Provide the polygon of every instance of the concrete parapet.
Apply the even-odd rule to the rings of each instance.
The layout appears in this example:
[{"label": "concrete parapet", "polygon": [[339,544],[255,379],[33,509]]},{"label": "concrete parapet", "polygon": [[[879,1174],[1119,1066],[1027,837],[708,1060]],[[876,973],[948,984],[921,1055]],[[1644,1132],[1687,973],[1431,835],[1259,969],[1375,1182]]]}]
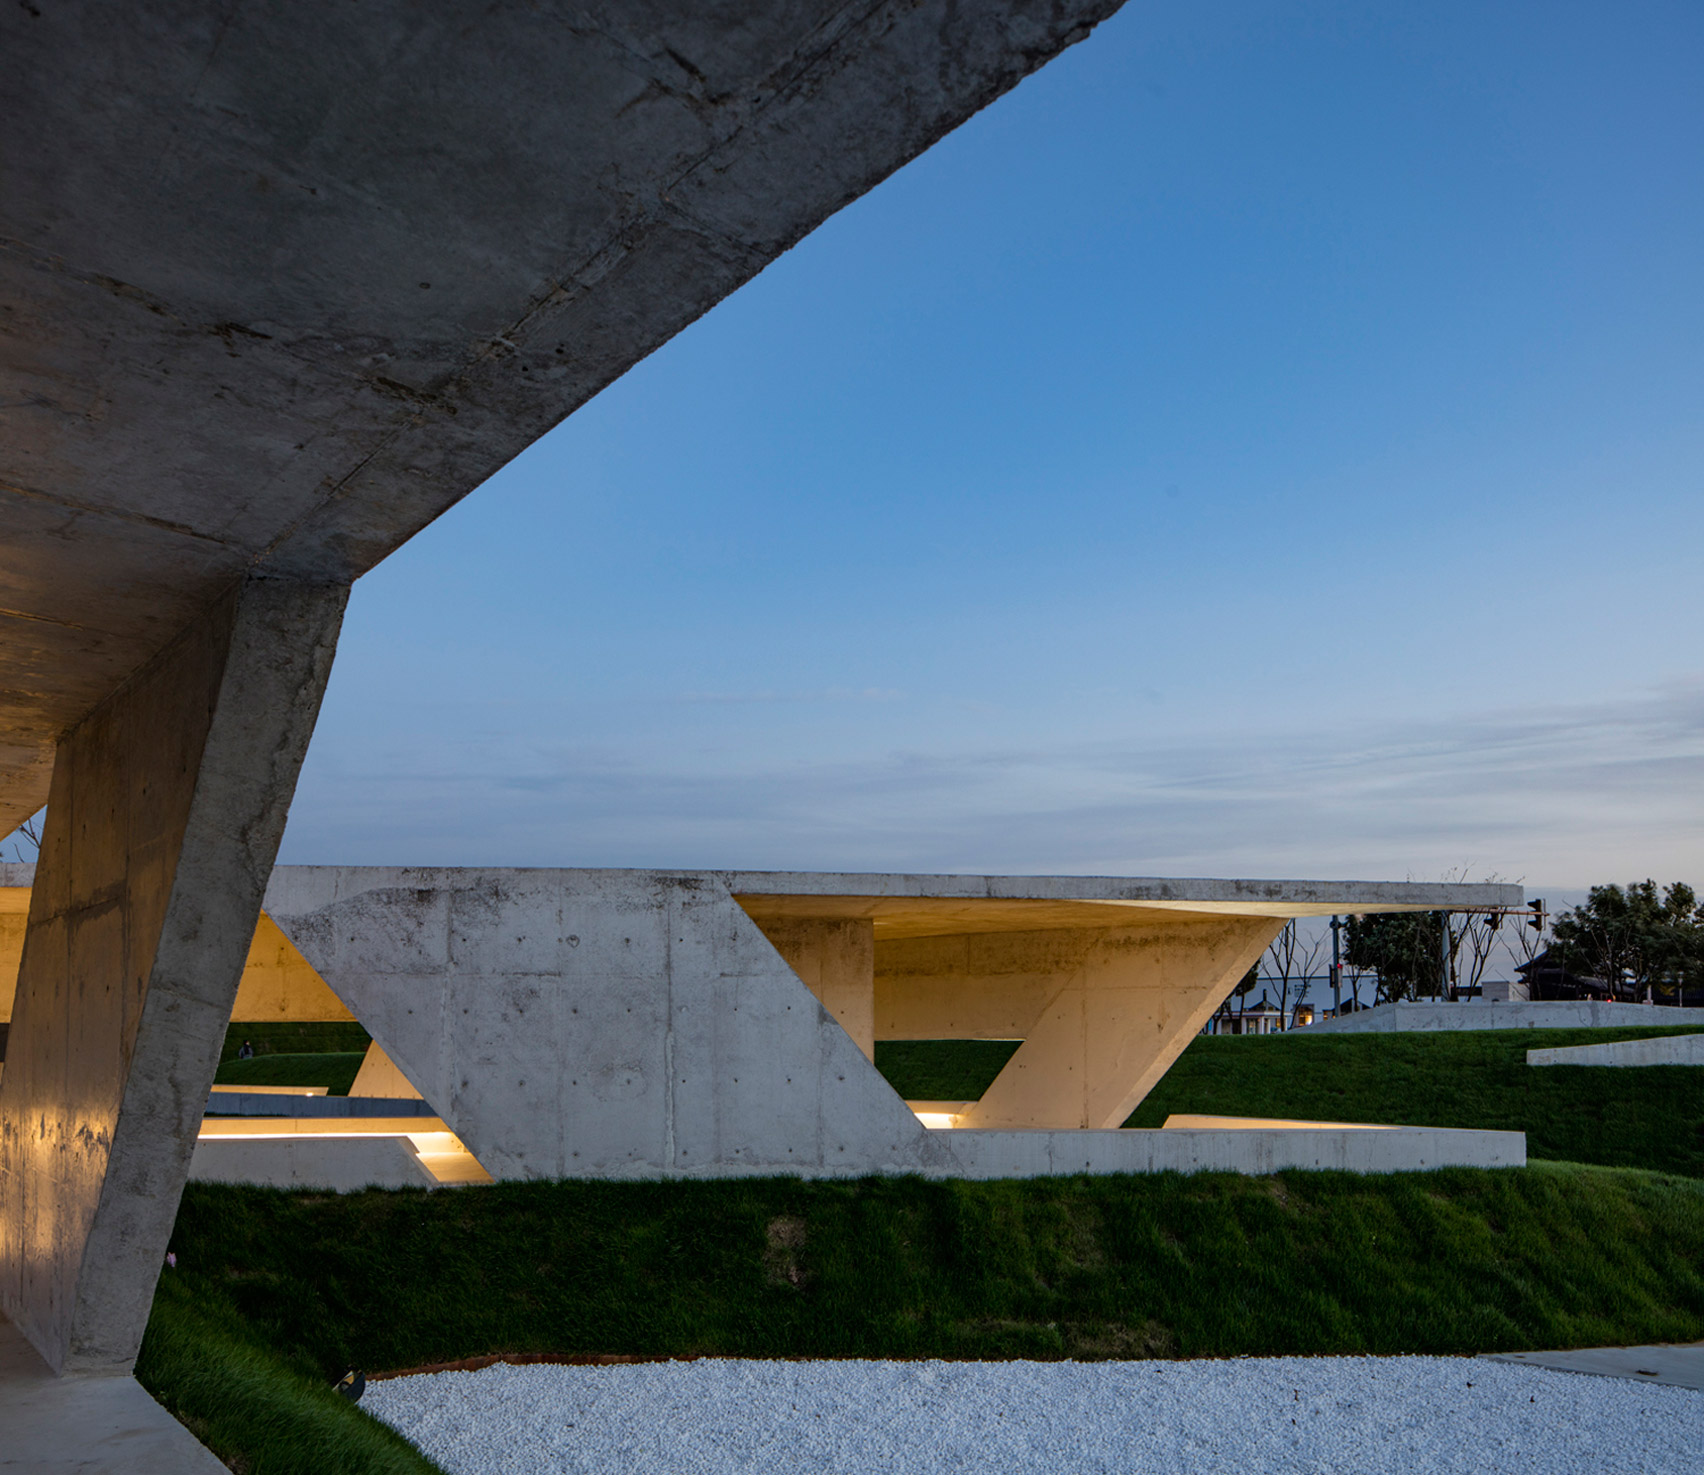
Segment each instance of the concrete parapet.
[{"label": "concrete parapet", "polygon": [[952,1146],[962,1176],[981,1179],[1020,1178],[1087,1173],[1224,1172],[1259,1175],[1289,1169],[1330,1170],[1370,1173],[1431,1170],[1447,1167],[1520,1167],[1527,1163],[1524,1132],[1414,1128],[1242,1126],[1217,1129],[1181,1129],[1168,1126],[1161,1130],[1047,1131],[953,1131]]},{"label": "concrete parapet", "polygon": [[1530,1066],[1568,1065],[1614,1067],[1673,1066],[1704,1066],[1704,1034],[1662,1036],[1597,1044],[1527,1050],[1526,1063]]},{"label": "concrete parapet", "polygon": [[1519,1029],[1524,1028],[1608,1028],[1683,1026],[1704,1027],[1704,1009],[1582,1001],[1522,1003],[1400,1003],[1365,1009],[1288,1032],[1296,1036],[1341,1033]]}]

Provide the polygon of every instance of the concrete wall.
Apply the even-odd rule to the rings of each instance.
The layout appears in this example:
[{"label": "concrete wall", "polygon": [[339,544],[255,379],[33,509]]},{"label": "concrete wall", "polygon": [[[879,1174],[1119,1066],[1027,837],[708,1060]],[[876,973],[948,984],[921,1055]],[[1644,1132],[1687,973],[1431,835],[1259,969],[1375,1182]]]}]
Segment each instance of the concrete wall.
[{"label": "concrete wall", "polygon": [[1526,1061],[1529,1066],[1569,1065],[1615,1067],[1672,1066],[1704,1066],[1704,1034],[1653,1037],[1598,1044],[1527,1050]]},{"label": "concrete wall", "polygon": [[[270,919],[262,915],[255,930],[231,1016],[237,1022],[349,1021],[353,1017]],[[35,868],[30,865],[0,866],[0,931],[0,1025],[10,1021]]]},{"label": "concrete wall", "polygon": [[1302,1034],[1481,1029],[1704,1026],[1704,1009],[1596,1002],[1550,1002],[1506,1004],[1471,1002],[1452,1004],[1396,1004],[1367,1009],[1307,1027]]},{"label": "concrete wall", "polygon": [[[1201,894],[1179,899],[1166,883],[1049,878],[865,877],[704,872],[466,870],[297,867],[275,872],[265,907],[310,965],[374,1036],[373,1072],[389,1061],[497,1178],[994,1172],[993,1163],[1031,1164],[1025,1136],[991,1128],[1102,1128],[1122,1122],[1283,923],[1283,909],[1343,902],[1310,883],[1177,883]],[[871,1064],[875,1038],[1018,1036],[1025,1042],[986,1096],[957,1119],[973,1133],[927,1131]],[[1437,904],[1399,889],[1392,905]]]},{"label": "concrete wall", "polygon": [[127,1369],[136,1353],[297,772],[329,668],[346,591],[251,580],[64,739],[58,751],[0,1086],[0,1307],[55,1369]]},{"label": "concrete wall", "polygon": [[0,1023],[10,1022],[29,909],[29,891],[27,886],[0,885]]},{"label": "concrete wall", "polygon": [[923,1127],[714,875],[636,872],[335,869],[298,867],[278,871],[267,894],[267,910],[481,1164],[499,1179],[575,1176],[714,1176],[784,1172],[834,1175],[951,1167],[952,1153]]},{"label": "concrete wall", "polygon": [[261,914],[244,967],[231,1018],[233,1022],[351,1021],[354,1017],[271,919]]},{"label": "concrete wall", "polygon": [[866,1056],[873,1061],[876,1032],[876,970],[873,922],[866,918],[793,918],[759,925],[771,945]]},{"label": "concrete wall", "polygon": [[960,1131],[950,1133],[962,1176],[985,1179],[1121,1172],[1223,1172],[1265,1174],[1291,1169],[1375,1173],[1434,1170],[1445,1167],[1518,1167],[1526,1165],[1525,1133],[1442,1129],[1272,1128],[998,1132]]}]

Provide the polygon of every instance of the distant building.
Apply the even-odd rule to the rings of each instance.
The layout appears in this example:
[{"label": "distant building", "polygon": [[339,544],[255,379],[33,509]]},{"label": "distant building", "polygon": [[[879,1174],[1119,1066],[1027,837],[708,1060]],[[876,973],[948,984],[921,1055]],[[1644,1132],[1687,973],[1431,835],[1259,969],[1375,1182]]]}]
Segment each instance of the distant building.
[{"label": "distant building", "polygon": [[1576,973],[1569,969],[1553,948],[1548,947],[1530,961],[1517,967],[1515,971],[1520,974],[1530,1001],[1547,1001],[1604,1000],[1616,997],[1616,991],[1607,980]]},{"label": "distant building", "polygon": [[1280,1030],[1283,1014],[1277,1007],[1271,1004],[1264,993],[1255,1005],[1239,1009],[1231,1006],[1230,1002],[1209,1020],[1205,1033],[1228,1035],[1266,1035]]}]

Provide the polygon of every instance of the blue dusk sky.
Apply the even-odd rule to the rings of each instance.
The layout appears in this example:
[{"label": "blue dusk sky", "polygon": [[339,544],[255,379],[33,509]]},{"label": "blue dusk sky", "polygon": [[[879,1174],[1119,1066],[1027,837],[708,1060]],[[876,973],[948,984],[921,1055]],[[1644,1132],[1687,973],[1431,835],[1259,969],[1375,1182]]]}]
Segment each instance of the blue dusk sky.
[{"label": "blue dusk sky", "polygon": [[1636,876],[1704,880],[1704,5],[1683,3],[1132,3],[1112,21],[819,230],[546,437],[358,584],[280,858],[286,862],[688,866],[1412,878],[1496,875],[1552,891]]}]

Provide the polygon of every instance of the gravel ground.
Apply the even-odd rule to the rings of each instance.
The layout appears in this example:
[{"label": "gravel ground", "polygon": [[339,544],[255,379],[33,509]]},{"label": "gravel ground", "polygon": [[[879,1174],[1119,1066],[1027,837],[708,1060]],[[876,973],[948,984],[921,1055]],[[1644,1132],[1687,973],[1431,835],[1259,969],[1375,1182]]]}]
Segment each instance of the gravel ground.
[{"label": "gravel ground", "polygon": [[1306,1472],[1310,1475],[1491,1475],[1495,1472],[1694,1474],[1704,1468],[1704,1392],[1469,1359],[1403,1357],[1104,1363],[794,1362],[727,1360],[593,1367],[538,1365],[412,1376],[371,1384],[361,1405],[414,1441],[450,1475],[543,1475],[547,1472],[828,1475],[1036,1472],[1201,1475]]}]

